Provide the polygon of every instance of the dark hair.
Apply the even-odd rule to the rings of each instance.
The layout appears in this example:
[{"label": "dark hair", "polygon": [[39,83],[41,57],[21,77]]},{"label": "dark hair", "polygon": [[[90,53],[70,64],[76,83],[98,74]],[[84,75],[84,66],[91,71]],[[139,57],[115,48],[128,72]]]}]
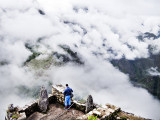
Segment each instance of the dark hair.
[{"label": "dark hair", "polygon": [[68,87],[68,84],[66,84],[66,87]]}]

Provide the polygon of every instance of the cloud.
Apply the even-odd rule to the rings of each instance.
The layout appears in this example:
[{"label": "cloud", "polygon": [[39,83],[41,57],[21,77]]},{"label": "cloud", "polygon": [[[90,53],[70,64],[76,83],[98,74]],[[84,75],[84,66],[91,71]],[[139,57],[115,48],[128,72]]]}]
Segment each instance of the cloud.
[{"label": "cloud", "polygon": [[31,55],[30,51],[28,51],[25,47],[23,42],[22,41],[12,42],[10,40],[6,40],[4,43],[4,41],[0,41],[1,46],[0,48],[0,52],[1,58],[0,56],[0,61],[6,61],[13,64],[20,65],[21,65],[25,62],[29,55]]},{"label": "cloud", "polygon": [[[30,40],[35,41],[39,38],[51,35],[54,30],[51,22],[46,18],[37,14],[37,11],[32,10],[25,13],[14,12],[10,13],[15,15],[14,16],[9,14],[8,16],[3,16],[2,20],[1,21],[1,35],[6,36],[10,38],[25,40],[25,41]],[[10,16],[12,17],[7,17]]]},{"label": "cloud", "polygon": [[149,69],[148,72],[151,76],[160,76],[160,73],[157,69],[157,67],[153,68],[155,67],[153,67]]},{"label": "cloud", "polygon": [[0,0],[0,8],[2,8],[4,10],[18,10],[16,9],[21,10],[25,10],[31,7],[32,7],[33,4],[31,3],[35,0],[23,0],[25,1],[17,0],[11,0],[13,1],[5,0]]},{"label": "cloud", "polygon": [[119,106],[124,110],[128,112],[134,113],[134,114],[148,118],[157,119],[159,119],[159,110],[160,103],[150,95],[147,91],[142,88],[137,88],[132,86],[130,82],[128,80],[128,76],[124,74],[117,69],[113,67],[110,63],[90,56],[91,57],[85,67],[81,67],[70,64],[69,64],[64,67],[58,68],[54,68],[50,71],[50,76],[52,76],[53,81],[54,85],[60,83],[64,85],[68,82],[69,86],[73,88],[75,96],[81,96],[82,98],[86,98],[89,94],[93,95],[94,100],[96,103],[103,104],[109,103],[112,104]]},{"label": "cloud", "polygon": [[[3,110],[9,102],[7,100],[12,97],[13,101],[21,101],[24,105],[22,97],[16,91],[18,86],[26,86],[30,88],[39,86],[43,84],[47,84],[48,81],[53,81],[53,83],[64,83],[68,82],[78,94],[84,96],[90,93],[94,96],[95,101],[104,104],[107,102],[117,105],[128,111],[150,118],[160,118],[158,112],[160,107],[158,100],[156,100],[142,88],[135,88],[130,84],[128,76],[124,74],[112,66],[109,60],[114,59],[119,59],[123,57],[130,60],[133,60],[137,58],[145,58],[149,57],[149,52],[148,48],[149,46],[153,47],[153,54],[158,54],[160,50],[159,38],[154,40],[146,38],[141,42],[137,37],[138,35],[147,32],[153,33],[157,36],[159,35],[160,13],[159,0],[111,0],[113,1],[105,0],[52,0],[54,1],[46,0],[11,0],[13,1],[5,0],[0,0],[0,12],[1,16],[0,21],[0,61],[7,61],[7,65],[0,66],[1,85],[0,92],[0,97],[3,98],[0,103],[4,103]],[[85,66],[76,66],[72,64],[68,64],[62,67],[53,67],[50,71],[46,71],[47,75],[38,78],[34,76],[33,70],[29,70],[22,65],[29,56],[31,52],[25,48],[25,43],[40,46],[36,50],[43,53],[38,59],[43,58],[55,51],[55,52],[64,53],[64,51],[57,45],[64,44],[70,46],[71,49],[79,53],[85,62]],[[39,10],[46,14],[40,14]]]}]

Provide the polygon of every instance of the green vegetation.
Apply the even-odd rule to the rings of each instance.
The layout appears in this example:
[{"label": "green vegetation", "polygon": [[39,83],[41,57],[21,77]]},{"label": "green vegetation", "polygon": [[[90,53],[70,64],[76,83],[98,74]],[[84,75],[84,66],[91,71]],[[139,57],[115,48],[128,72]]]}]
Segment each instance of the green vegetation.
[{"label": "green vegetation", "polygon": [[144,83],[145,85],[146,86],[142,86],[147,89],[148,89],[149,92],[152,93],[152,94],[160,99],[160,77],[158,76],[146,76],[148,77],[139,80],[139,83],[143,85]]},{"label": "green vegetation", "polygon": [[127,120],[127,117],[123,116],[119,118],[122,120]]},{"label": "green vegetation", "polygon": [[40,53],[33,52],[33,54],[29,56],[29,58],[25,61],[24,65],[25,65],[29,62],[34,59],[40,55]]},{"label": "green vegetation", "polygon": [[34,67],[32,68],[39,69],[43,68],[41,69],[49,68],[52,63],[57,66],[59,66],[63,65],[68,62],[72,62],[80,64],[84,64],[81,60],[77,53],[70,49],[70,47],[66,45],[59,45],[59,47],[63,49],[66,53],[67,54],[61,54],[57,52],[53,52],[53,53],[49,55],[49,57],[45,59],[39,60],[36,59],[38,56],[42,54],[43,53],[38,52],[37,53],[35,48],[40,47],[37,45],[38,46],[34,45],[35,46],[28,44],[30,43],[26,43],[25,46],[28,50],[32,52],[32,56],[31,54],[26,61],[25,60],[24,65],[30,65]]},{"label": "green vegetation", "polygon": [[51,66],[54,61],[53,62],[53,57],[51,56],[47,57],[49,58],[43,59],[39,59],[41,60],[36,59],[32,59],[28,64],[30,66],[35,69],[47,69]]},{"label": "green vegetation", "polygon": [[111,63],[115,66],[119,68],[122,72],[129,74],[130,79],[133,84],[138,87],[142,87],[146,89],[153,95],[159,99],[160,99],[160,77],[158,76],[152,76],[148,74],[147,70],[151,68],[151,67],[155,67],[159,68],[156,70],[160,71],[160,54],[156,55],[151,55],[150,58],[144,58],[132,60],[128,60],[124,58],[119,60],[112,60]]},{"label": "green vegetation", "polygon": [[89,115],[88,120],[97,120],[97,116],[93,117],[95,116],[90,116]]},{"label": "green vegetation", "polygon": [[17,115],[13,115],[11,118],[16,118],[17,120],[18,116]]}]

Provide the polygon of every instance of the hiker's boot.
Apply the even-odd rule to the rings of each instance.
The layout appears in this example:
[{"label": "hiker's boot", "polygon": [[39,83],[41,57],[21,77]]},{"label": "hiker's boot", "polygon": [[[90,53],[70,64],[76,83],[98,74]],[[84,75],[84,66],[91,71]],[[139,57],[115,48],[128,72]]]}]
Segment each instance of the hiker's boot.
[{"label": "hiker's boot", "polygon": [[68,105],[67,108],[70,109],[71,105]]}]

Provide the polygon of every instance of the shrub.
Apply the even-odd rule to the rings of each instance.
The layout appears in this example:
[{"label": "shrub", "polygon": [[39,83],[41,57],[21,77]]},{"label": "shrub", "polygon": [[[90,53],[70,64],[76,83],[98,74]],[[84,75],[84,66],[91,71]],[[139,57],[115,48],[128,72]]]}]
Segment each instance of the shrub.
[{"label": "shrub", "polygon": [[88,120],[96,120],[97,118],[97,116],[93,117],[95,116],[90,116],[89,115]]}]

